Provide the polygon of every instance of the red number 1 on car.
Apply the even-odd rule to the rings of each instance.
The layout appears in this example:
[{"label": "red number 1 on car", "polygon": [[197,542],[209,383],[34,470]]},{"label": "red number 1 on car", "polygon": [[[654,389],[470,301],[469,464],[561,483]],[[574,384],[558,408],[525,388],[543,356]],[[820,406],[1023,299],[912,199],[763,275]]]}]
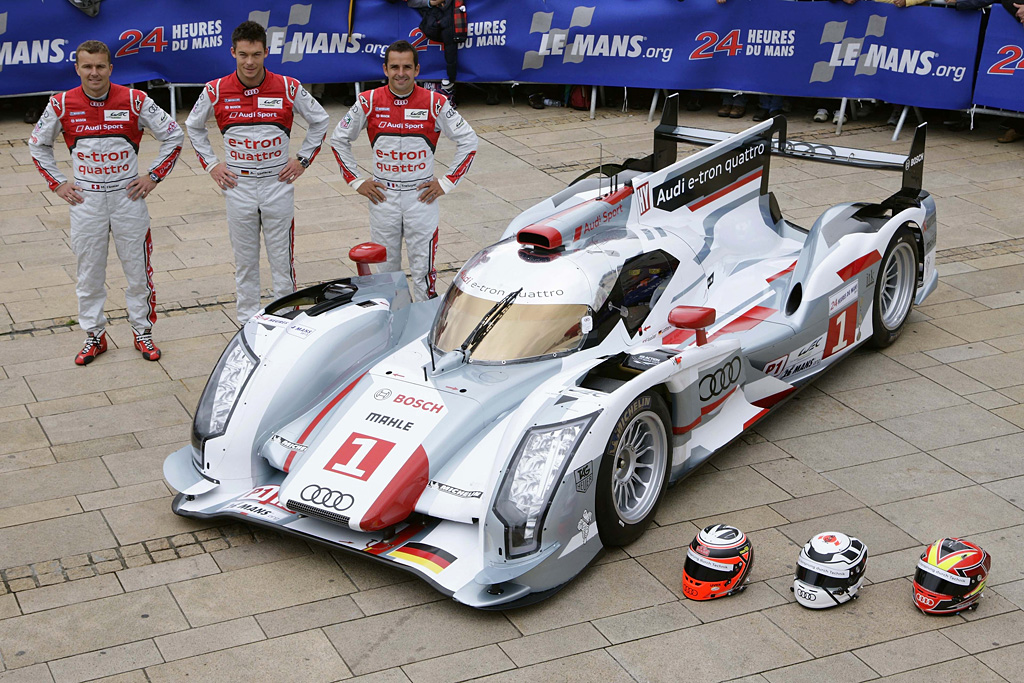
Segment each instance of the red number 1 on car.
[{"label": "red number 1 on car", "polygon": [[856,341],[857,317],[857,306],[855,302],[829,319],[828,333],[824,352],[822,357],[826,358],[851,346]]}]

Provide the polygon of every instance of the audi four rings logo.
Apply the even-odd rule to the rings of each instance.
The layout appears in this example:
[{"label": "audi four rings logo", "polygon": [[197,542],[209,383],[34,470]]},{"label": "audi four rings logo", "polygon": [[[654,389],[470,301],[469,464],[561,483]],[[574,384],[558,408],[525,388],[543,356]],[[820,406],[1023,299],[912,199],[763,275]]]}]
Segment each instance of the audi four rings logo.
[{"label": "audi four rings logo", "polygon": [[388,399],[392,394],[391,390],[385,388],[379,390],[374,394],[374,398],[379,401]]},{"label": "audi four rings logo", "polygon": [[915,597],[917,601],[929,607],[934,607],[936,601],[929,597],[918,594]]},{"label": "audi four rings logo", "polygon": [[722,367],[702,377],[699,382],[699,400],[705,401],[722,394],[740,379],[741,361],[737,355]]},{"label": "audi four rings logo", "polygon": [[300,495],[301,499],[324,507],[333,509],[341,512],[349,509],[354,503],[354,497],[351,495],[316,485],[311,484],[304,488]]}]

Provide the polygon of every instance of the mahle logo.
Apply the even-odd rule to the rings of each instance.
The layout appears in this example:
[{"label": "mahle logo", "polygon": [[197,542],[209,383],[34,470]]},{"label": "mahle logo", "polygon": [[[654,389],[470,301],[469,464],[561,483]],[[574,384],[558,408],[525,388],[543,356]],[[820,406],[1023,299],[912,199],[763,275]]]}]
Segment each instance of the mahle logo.
[{"label": "mahle logo", "polygon": [[596,7],[576,6],[573,11],[568,28],[552,28],[554,12],[537,12],[533,14],[530,33],[540,33],[539,49],[526,51],[524,57],[522,69],[539,69],[543,67],[547,56],[562,56],[562,63],[580,63],[587,57],[659,58],[663,62],[671,61],[672,47],[645,47],[647,36],[628,34],[603,34],[587,33],[573,30],[591,27]]},{"label": "mahle logo", "polygon": [[819,44],[832,44],[832,50],[828,61],[814,62],[809,82],[832,82],[837,68],[854,68],[854,76],[874,76],[880,70],[922,76],[932,75],[951,78],[956,82],[961,82],[966,72],[966,66],[933,65],[933,61],[938,57],[938,53],[931,50],[920,50],[886,45],[879,41],[872,41],[865,47],[869,38],[884,38],[887,18],[879,15],[870,15],[864,35],[860,37],[846,37],[847,21],[833,21],[825,23]]}]

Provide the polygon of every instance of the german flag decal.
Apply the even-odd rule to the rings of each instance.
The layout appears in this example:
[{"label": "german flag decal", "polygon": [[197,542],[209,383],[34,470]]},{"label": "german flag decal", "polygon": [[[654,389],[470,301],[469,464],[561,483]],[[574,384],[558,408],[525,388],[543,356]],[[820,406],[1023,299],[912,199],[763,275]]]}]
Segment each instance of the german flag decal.
[{"label": "german flag decal", "polygon": [[420,565],[436,574],[441,572],[457,559],[454,555],[436,547],[425,544],[412,542],[405,545],[398,549],[388,553],[392,557]]}]

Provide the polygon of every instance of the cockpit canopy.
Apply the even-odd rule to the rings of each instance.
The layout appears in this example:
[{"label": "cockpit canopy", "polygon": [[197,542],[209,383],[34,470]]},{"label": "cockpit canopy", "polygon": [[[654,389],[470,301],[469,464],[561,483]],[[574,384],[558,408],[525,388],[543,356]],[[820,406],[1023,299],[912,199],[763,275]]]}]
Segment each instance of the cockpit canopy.
[{"label": "cockpit canopy", "polygon": [[466,263],[447,292],[428,340],[439,354],[465,347],[472,362],[503,363],[558,356],[600,343],[621,320],[631,336],[638,333],[653,304],[667,286],[679,262],[661,250],[643,254],[639,240],[627,230],[623,229],[569,252],[535,250],[506,240],[483,250]]}]

